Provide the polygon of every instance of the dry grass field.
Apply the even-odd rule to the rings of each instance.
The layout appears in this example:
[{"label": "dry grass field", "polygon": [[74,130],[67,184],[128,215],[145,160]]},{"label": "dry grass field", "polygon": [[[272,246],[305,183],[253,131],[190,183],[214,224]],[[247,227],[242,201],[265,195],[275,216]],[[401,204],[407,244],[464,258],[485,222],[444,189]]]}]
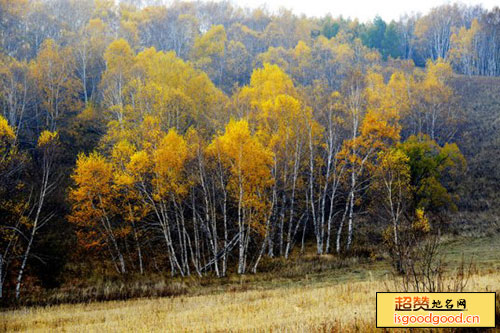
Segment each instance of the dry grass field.
[{"label": "dry grass field", "polygon": [[[375,292],[386,290],[390,286],[383,281],[364,281],[366,282],[344,283],[320,287],[297,287],[239,292],[229,292],[213,295],[120,301],[74,305],[63,305],[44,308],[30,308],[4,313],[0,317],[3,322],[1,329],[8,331],[43,331],[100,332],[139,331],[143,332],[156,331],[225,331],[229,329],[233,331],[364,331],[375,331]],[[467,289],[476,291],[481,290],[500,290],[500,274],[494,273],[474,276]]]},{"label": "dry grass field", "polygon": [[[356,265],[357,275],[348,274],[352,269],[330,269],[317,274],[309,274],[300,279],[264,281],[241,280],[225,287],[213,288],[208,292],[200,291],[181,296],[157,298],[145,298],[122,301],[94,302],[83,304],[69,304],[44,307],[30,307],[0,312],[0,331],[24,331],[37,332],[56,331],[79,332],[113,332],[188,331],[195,332],[218,331],[281,331],[364,332],[375,331],[375,291],[394,290],[394,283],[389,275],[383,274],[384,266],[379,262],[372,265]],[[468,257],[475,256],[478,270],[468,283],[466,289],[472,291],[497,291],[497,313],[500,308],[500,237],[490,237],[485,239],[465,240],[455,239],[447,242],[443,248],[449,263],[456,262],[462,253]]]}]

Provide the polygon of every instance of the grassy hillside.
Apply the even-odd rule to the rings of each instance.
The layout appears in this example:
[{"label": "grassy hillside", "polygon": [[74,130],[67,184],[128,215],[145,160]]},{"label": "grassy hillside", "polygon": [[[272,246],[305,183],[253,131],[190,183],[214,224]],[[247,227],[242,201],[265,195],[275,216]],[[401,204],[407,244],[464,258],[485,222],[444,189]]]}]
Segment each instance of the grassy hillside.
[{"label": "grassy hillside", "polygon": [[454,141],[458,144],[467,159],[468,167],[467,175],[461,186],[460,193],[459,212],[455,217],[455,225],[460,232],[472,235],[477,235],[500,231],[500,97],[500,77],[469,77],[459,76],[454,79],[452,85],[458,97],[457,108],[462,108],[464,115],[464,121]]}]

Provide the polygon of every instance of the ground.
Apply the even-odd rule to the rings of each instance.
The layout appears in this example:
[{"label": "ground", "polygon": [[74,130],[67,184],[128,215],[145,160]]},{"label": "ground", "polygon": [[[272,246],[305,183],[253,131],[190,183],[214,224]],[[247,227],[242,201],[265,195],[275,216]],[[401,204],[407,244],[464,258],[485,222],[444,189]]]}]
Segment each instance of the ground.
[{"label": "ground", "polygon": [[[302,260],[302,267],[310,265],[311,271],[300,278],[290,273],[291,278],[283,277],[267,278],[235,277],[225,285],[199,290],[190,294],[173,297],[139,299],[83,304],[24,308],[0,313],[0,330],[13,331],[83,331],[87,332],[118,331],[224,331],[230,329],[237,331],[259,330],[298,331],[375,331],[375,291],[393,290],[394,284],[389,267],[385,261],[376,259],[365,262],[352,261],[342,265],[333,265],[336,259],[331,256],[318,258],[311,255]],[[467,259],[474,258],[478,271],[470,280],[466,289],[472,291],[500,291],[500,235],[479,238],[456,238],[445,240],[442,248],[450,271],[463,255]],[[497,297],[497,313],[500,303],[500,297]]]}]

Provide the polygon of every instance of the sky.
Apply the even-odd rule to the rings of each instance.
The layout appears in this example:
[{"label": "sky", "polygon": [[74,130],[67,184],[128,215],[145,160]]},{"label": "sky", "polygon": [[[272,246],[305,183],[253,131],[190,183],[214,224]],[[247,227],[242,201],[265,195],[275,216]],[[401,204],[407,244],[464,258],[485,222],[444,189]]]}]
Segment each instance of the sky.
[{"label": "sky", "polygon": [[[290,9],[296,14],[305,14],[308,16],[323,16],[330,12],[334,18],[340,15],[344,17],[358,18],[362,22],[371,20],[377,15],[381,16],[385,21],[396,20],[402,15],[406,13],[426,13],[429,9],[443,4],[450,3],[450,1],[440,0],[413,0],[411,1],[403,0],[304,0],[232,0],[233,3],[239,6],[253,8],[259,7],[263,5],[271,11],[275,11],[282,7]],[[459,2],[468,5],[476,5],[481,4],[486,8],[490,9],[496,6],[500,6],[500,0],[463,0]]]}]

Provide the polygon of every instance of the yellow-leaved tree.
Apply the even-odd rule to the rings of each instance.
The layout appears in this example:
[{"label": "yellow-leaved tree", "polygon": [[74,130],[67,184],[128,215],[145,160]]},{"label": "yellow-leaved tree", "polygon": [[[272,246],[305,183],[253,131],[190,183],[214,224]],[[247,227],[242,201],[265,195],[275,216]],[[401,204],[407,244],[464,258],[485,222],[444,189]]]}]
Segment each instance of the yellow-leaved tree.
[{"label": "yellow-leaved tree", "polygon": [[34,199],[27,220],[26,226],[29,231],[29,235],[28,242],[26,246],[17,278],[16,287],[16,298],[19,300],[22,281],[26,266],[29,257],[38,231],[44,226],[52,220],[54,214],[44,212],[44,208],[49,196],[56,188],[58,179],[56,170],[57,166],[57,155],[60,144],[58,132],[54,131],[44,130],[39,135],[36,148],[33,157],[33,161],[35,166],[39,172],[36,187],[34,188],[35,192]]},{"label": "yellow-leaved tree", "polygon": [[[399,124],[400,112],[400,105],[390,86],[386,85],[381,75],[373,72],[368,74],[366,78],[355,76],[349,87],[346,102],[346,107],[351,117],[352,130],[350,139],[344,141],[342,149],[339,154],[342,167],[346,168],[348,176],[346,180],[348,188],[348,195],[342,219],[338,229],[336,246],[337,252],[341,252],[341,238],[344,221],[348,217],[346,250],[350,249],[352,244],[354,223],[354,210],[357,203],[356,197],[365,182],[363,178],[372,173],[376,164],[377,153],[386,150],[399,141],[401,128]],[[361,89],[364,84],[365,88]]]},{"label": "yellow-leaved tree", "polygon": [[107,68],[103,75],[102,85],[105,103],[108,110],[112,116],[108,124],[108,131],[103,140],[103,145],[108,148],[122,139],[126,139],[130,141],[141,141],[140,125],[149,117],[153,117],[158,123],[161,130],[165,132],[174,127],[179,133],[184,133],[190,126],[194,126],[205,135],[209,135],[226,121],[225,116],[222,112],[226,97],[210,80],[206,73],[194,68],[188,63],[177,57],[174,52],[164,52],[158,51],[154,48],[149,48],[135,55],[126,41],[118,40],[109,45],[105,55]]},{"label": "yellow-leaved tree", "polygon": [[477,19],[473,19],[470,28],[468,29],[464,26],[457,30],[451,35],[450,48],[448,56],[452,63],[465,74],[470,76],[476,74],[476,70],[478,66],[477,44],[479,43],[478,38],[480,31],[480,25]]},{"label": "yellow-leaved tree", "polygon": [[[144,274],[143,252],[141,244],[143,222],[150,212],[148,205],[144,201],[138,188],[134,184],[134,177],[128,172],[127,167],[136,151],[136,147],[125,139],[116,143],[113,148],[111,154],[111,161],[114,170],[113,175],[113,191],[120,206],[119,211],[122,217],[130,225],[120,228],[123,230],[122,235],[132,234],[134,243],[137,250],[137,260],[139,267],[139,272]],[[127,228],[130,227],[130,232]]]},{"label": "yellow-leaved tree", "polygon": [[124,274],[126,271],[125,260],[119,245],[120,237],[120,229],[126,227],[116,218],[121,208],[117,200],[118,196],[113,185],[113,166],[100,153],[94,152],[88,155],[82,154],[79,155],[76,163],[76,167],[72,176],[75,186],[70,192],[70,198],[72,202],[72,212],[68,219],[78,227],[78,236],[80,244],[85,248],[89,249],[104,250],[109,253],[114,266],[118,273]]},{"label": "yellow-leaved tree", "polygon": [[104,104],[109,110],[112,115],[112,119],[116,121],[120,124],[123,120],[124,116],[125,98],[124,91],[128,82],[131,78],[132,73],[131,73],[134,62],[134,54],[128,42],[123,39],[119,39],[112,42],[107,48],[104,54],[104,58],[106,65],[106,71],[102,74],[101,87]]},{"label": "yellow-leaved tree", "polygon": [[461,119],[460,109],[454,106],[454,98],[453,91],[449,84],[453,71],[450,64],[441,59],[434,61],[427,60],[425,72],[421,73],[419,70],[415,70],[414,76],[415,78],[410,91],[412,95],[411,106],[411,134],[418,135],[422,133],[429,135],[432,139],[442,143],[450,141],[457,131],[457,126]]},{"label": "yellow-leaved tree", "polygon": [[272,169],[274,182],[271,206],[271,220],[266,232],[266,239],[262,245],[261,254],[267,245],[270,256],[274,255],[275,239],[278,247],[279,254],[288,257],[293,245],[293,239],[297,232],[303,216],[296,214],[297,203],[303,204],[306,200],[301,196],[300,201],[296,196],[299,192],[304,193],[305,187],[308,181],[304,171],[310,167],[311,159],[314,159],[313,152],[321,128],[313,118],[311,109],[302,100],[291,79],[279,66],[265,63],[263,68],[254,70],[249,85],[242,88],[234,99],[239,115],[248,115],[249,125],[257,130],[257,138],[274,154]]},{"label": "yellow-leaved tree", "polygon": [[304,177],[304,171],[309,168],[310,149],[314,149],[310,146],[310,139],[317,137],[319,127],[312,117],[312,109],[306,106],[298,99],[289,95],[281,94],[264,102],[259,107],[260,111],[255,115],[258,132],[257,133],[259,140],[269,149],[273,152],[273,174],[275,178],[274,197],[284,205],[288,201],[288,207],[282,206],[278,219],[278,243],[279,253],[287,258],[292,248],[292,242],[301,221],[300,216],[296,213],[297,205],[297,194],[306,190],[307,181]]},{"label": "yellow-leaved tree", "polygon": [[272,185],[273,181],[271,172],[273,153],[264,146],[260,142],[250,131],[247,120],[231,120],[227,125],[224,133],[216,137],[209,147],[213,154],[219,157],[224,167],[228,169],[230,174],[227,186],[229,195],[236,201],[237,209],[238,237],[239,250],[238,273],[244,275],[247,265],[247,250],[252,233],[263,234],[268,216],[270,203],[267,191]]},{"label": "yellow-leaved tree", "polygon": [[[152,211],[157,219],[152,224],[157,224],[161,230],[167,246],[172,275],[177,271],[183,276],[190,274],[188,251],[190,240],[187,235],[183,201],[188,194],[189,188],[189,182],[186,173],[186,166],[189,156],[187,143],[183,136],[177,133],[176,129],[170,129],[166,134],[159,131],[160,138],[156,146],[149,146],[149,149],[139,150],[132,155],[126,167],[126,173],[132,177],[131,181],[140,193],[148,211]],[[179,244],[180,250],[174,245]]]},{"label": "yellow-leaved tree", "polygon": [[35,81],[39,96],[41,105],[46,115],[45,124],[48,129],[54,132],[57,128],[57,122],[62,116],[63,112],[74,111],[79,110],[81,106],[78,96],[80,86],[74,75],[75,63],[72,50],[68,47],[62,48],[52,39],[47,39],[42,44],[37,57],[31,61],[30,66],[31,74]]},{"label": "yellow-leaved tree", "polygon": [[242,88],[237,97],[237,101],[240,105],[238,116],[246,116],[256,109],[258,110],[262,103],[272,99],[281,94],[296,96],[297,92],[291,79],[285,72],[276,65],[271,65],[265,62],[263,68],[255,69],[251,77],[250,84]]},{"label": "yellow-leaved tree", "polygon": [[223,25],[217,25],[212,27],[204,34],[195,39],[192,51],[192,59],[197,67],[205,71],[214,82],[219,86],[223,84],[223,75],[224,65],[223,63],[227,39],[226,32]]},{"label": "yellow-leaved tree", "polygon": [[15,128],[9,125],[7,119],[0,115],[0,213],[2,216],[2,222],[0,226],[0,298],[3,297],[4,284],[14,272],[13,267],[13,262],[22,255],[22,250],[21,241],[23,241],[21,227],[27,223],[24,213],[27,210],[29,203],[25,196],[23,189],[25,186],[25,181],[22,173],[25,161],[24,156],[20,153],[16,143]]},{"label": "yellow-leaved tree", "polygon": [[0,55],[0,85],[2,88],[0,94],[0,102],[3,106],[2,112],[6,119],[16,130],[16,138],[26,115],[26,111],[32,91],[32,81],[29,72],[29,67],[27,61],[19,61],[14,58],[8,56]]},{"label": "yellow-leaved tree", "polygon": [[411,205],[412,188],[411,183],[411,172],[409,162],[409,158],[401,149],[392,148],[385,151],[381,151],[378,155],[377,161],[378,163],[374,172],[374,178],[371,184],[371,188],[374,193],[379,199],[375,201],[375,205],[381,204],[380,210],[385,219],[389,222],[392,236],[392,244],[389,246],[395,259],[396,269],[401,272],[402,264],[402,257],[404,250],[400,240],[400,233],[407,231],[401,225]]}]

